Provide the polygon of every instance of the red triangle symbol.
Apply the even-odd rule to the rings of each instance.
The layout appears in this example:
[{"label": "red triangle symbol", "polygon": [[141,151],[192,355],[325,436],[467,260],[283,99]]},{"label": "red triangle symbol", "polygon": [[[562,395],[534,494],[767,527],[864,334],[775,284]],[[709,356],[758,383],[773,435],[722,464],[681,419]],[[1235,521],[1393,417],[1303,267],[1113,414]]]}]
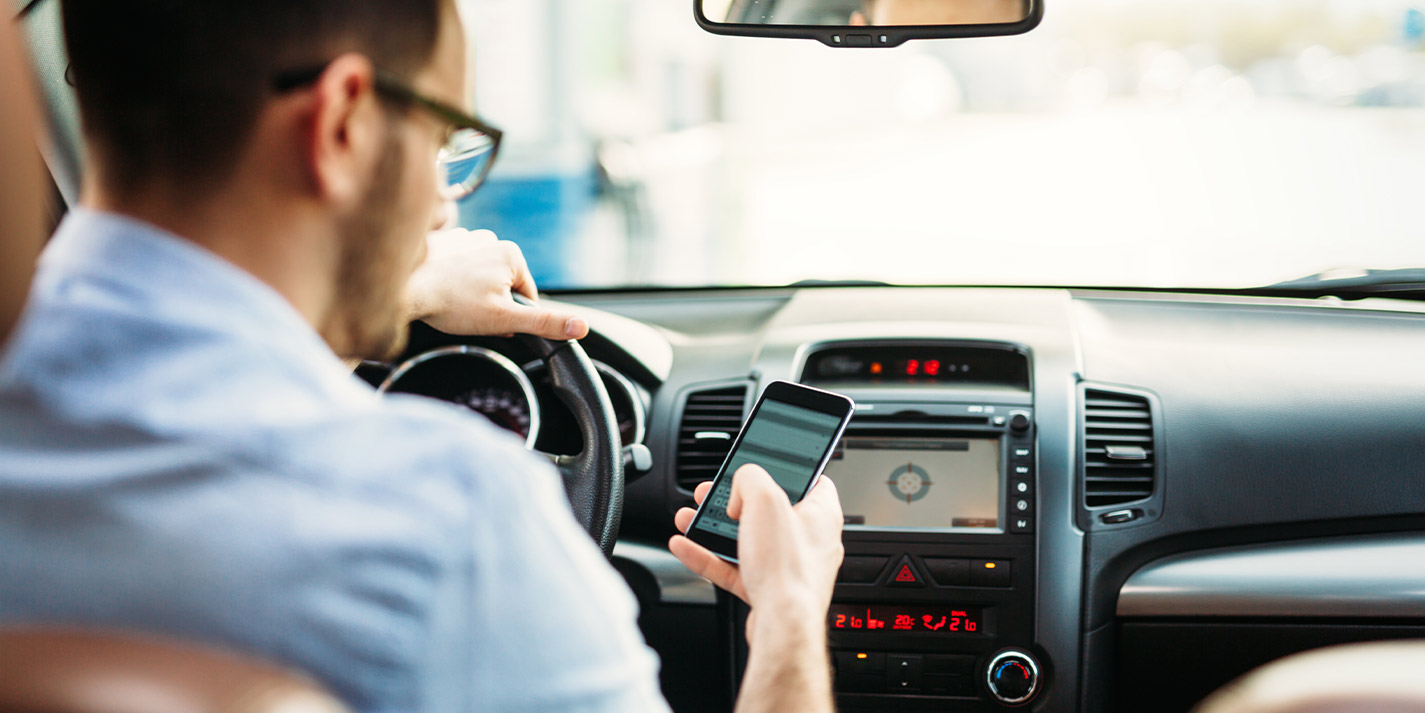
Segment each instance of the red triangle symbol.
[{"label": "red triangle symbol", "polygon": [[917,581],[916,576],[907,564],[903,564],[894,578],[896,582],[905,582],[912,583]]}]

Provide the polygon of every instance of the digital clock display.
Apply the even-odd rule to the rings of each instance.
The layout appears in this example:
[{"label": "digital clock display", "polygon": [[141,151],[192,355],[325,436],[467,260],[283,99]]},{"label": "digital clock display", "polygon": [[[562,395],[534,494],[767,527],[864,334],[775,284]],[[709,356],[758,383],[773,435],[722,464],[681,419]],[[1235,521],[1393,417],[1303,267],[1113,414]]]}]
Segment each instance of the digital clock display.
[{"label": "digital clock display", "polygon": [[968,607],[833,604],[830,608],[828,621],[831,631],[861,631],[914,633],[953,637],[989,635],[983,609]]},{"label": "digital clock display", "polygon": [[831,384],[859,383],[872,384],[960,385],[993,385],[1027,389],[1029,385],[1027,360],[1023,354],[1009,347],[931,345],[902,345],[838,347],[817,352],[809,357],[801,378],[808,383]]}]

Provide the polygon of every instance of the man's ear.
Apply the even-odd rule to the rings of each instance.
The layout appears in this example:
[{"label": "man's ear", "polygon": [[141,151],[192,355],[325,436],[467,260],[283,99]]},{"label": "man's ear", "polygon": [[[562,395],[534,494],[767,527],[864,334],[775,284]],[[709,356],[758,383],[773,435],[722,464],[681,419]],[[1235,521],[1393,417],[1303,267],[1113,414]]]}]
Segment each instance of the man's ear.
[{"label": "man's ear", "polygon": [[304,142],[304,157],[316,191],[322,199],[336,204],[351,205],[363,198],[370,176],[378,161],[384,144],[381,111],[375,87],[374,66],[364,54],[348,53],[338,57],[327,65],[314,86],[314,103]]}]

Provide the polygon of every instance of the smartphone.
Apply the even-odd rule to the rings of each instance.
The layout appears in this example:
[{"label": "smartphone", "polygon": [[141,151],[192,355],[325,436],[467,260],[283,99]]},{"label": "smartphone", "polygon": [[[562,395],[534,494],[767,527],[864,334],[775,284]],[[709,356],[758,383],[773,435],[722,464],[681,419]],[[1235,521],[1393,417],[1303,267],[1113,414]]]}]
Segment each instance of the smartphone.
[{"label": "smartphone", "polygon": [[742,465],[750,463],[762,466],[784,490],[793,504],[805,497],[827,464],[854,411],[854,402],[846,396],[785,381],[774,381],[768,385],[741,429],[714,480],[711,491],[698,509],[686,535],[727,561],[736,563],[738,523],[727,516],[726,508],[731,494],[733,475]]}]

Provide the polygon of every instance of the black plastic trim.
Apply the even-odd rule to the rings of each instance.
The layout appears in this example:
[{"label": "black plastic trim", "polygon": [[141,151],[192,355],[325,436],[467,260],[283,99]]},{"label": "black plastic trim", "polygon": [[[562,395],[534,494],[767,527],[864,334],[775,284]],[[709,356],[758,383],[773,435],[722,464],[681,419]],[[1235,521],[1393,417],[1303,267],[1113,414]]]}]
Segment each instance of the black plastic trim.
[{"label": "black plastic trim", "polygon": [[[780,25],[772,26],[711,22],[702,12],[702,0],[693,0],[694,14],[697,23],[703,30],[716,35],[773,38],[815,39],[830,47],[890,48],[898,46],[911,39],[939,39],[1011,36],[1026,33],[1038,26],[1044,18],[1043,0],[1030,0],[1030,9],[1025,19],[1017,23],[966,25],[864,27],[804,25]],[[842,37],[862,34],[874,36],[882,41],[861,45],[837,40]]]}]

